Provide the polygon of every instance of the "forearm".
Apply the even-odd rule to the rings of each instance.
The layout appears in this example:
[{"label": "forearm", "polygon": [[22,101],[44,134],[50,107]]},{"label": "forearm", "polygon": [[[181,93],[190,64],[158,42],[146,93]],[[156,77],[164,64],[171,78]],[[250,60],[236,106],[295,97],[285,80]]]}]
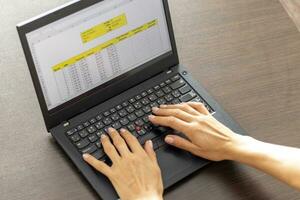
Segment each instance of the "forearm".
[{"label": "forearm", "polygon": [[229,159],[243,163],[253,167],[266,173],[271,175],[276,178],[300,190],[300,149],[288,147],[266,143],[256,140],[250,137],[239,136],[235,143],[234,147],[232,149]]}]

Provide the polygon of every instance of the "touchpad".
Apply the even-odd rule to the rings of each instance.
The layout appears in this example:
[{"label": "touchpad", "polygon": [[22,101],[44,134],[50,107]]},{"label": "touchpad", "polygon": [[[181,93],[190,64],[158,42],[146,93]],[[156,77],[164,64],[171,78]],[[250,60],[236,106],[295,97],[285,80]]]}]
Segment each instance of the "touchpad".
[{"label": "touchpad", "polygon": [[172,177],[181,172],[185,169],[191,166],[193,162],[192,163],[193,158],[189,153],[182,150],[177,149],[173,147],[166,145],[157,151],[157,156],[160,168],[161,168],[163,179],[166,180]]}]

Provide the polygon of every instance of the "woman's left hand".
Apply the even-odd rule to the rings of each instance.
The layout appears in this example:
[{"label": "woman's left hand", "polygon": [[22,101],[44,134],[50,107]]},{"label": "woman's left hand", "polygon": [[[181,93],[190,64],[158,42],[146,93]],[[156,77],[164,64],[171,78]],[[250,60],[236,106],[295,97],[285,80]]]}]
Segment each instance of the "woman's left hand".
[{"label": "woman's left hand", "polygon": [[[104,175],[108,177],[118,194],[122,200],[161,200],[163,193],[163,186],[161,172],[157,162],[156,155],[153,149],[152,141],[147,141],[144,150],[142,147],[134,136],[126,130],[121,130],[120,134],[114,129],[110,128],[109,131],[110,139],[107,135],[102,135],[101,140],[105,152],[112,162],[112,166],[110,167],[105,163],[88,154],[83,155],[84,160]],[[113,144],[111,143],[110,138],[112,139]]]}]

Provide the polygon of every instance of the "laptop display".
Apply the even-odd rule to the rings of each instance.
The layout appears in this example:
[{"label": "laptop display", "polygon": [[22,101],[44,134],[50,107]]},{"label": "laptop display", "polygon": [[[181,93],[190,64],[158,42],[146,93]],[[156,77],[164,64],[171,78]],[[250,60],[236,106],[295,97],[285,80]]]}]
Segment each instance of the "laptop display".
[{"label": "laptop display", "polygon": [[27,39],[47,106],[48,111],[83,94],[123,74],[140,66],[145,63],[166,53],[172,51],[162,0],[105,0],[80,11],[26,34]]}]

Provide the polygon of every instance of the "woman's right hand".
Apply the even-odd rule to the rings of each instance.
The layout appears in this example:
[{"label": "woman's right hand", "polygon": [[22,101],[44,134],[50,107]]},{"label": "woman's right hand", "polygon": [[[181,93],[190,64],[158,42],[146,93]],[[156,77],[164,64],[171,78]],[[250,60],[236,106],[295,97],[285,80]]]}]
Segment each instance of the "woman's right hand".
[{"label": "woman's right hand", "polygon": [[218,161],[230,159],[233,152],[242,140],[243,136],[236,134],[213,117],[208,111],[202,103],[190,102],[174,105],[162,105],[158,108],[153,108],[153,113],[156,115],[151,115],[149,118],[152,123],[163,126],[167,126],[184,134],[189,139],[186,139],[177,135],[168,135],[165,139],[166,143],[187,151],[195,155],[205,158],[209,160]]}]

